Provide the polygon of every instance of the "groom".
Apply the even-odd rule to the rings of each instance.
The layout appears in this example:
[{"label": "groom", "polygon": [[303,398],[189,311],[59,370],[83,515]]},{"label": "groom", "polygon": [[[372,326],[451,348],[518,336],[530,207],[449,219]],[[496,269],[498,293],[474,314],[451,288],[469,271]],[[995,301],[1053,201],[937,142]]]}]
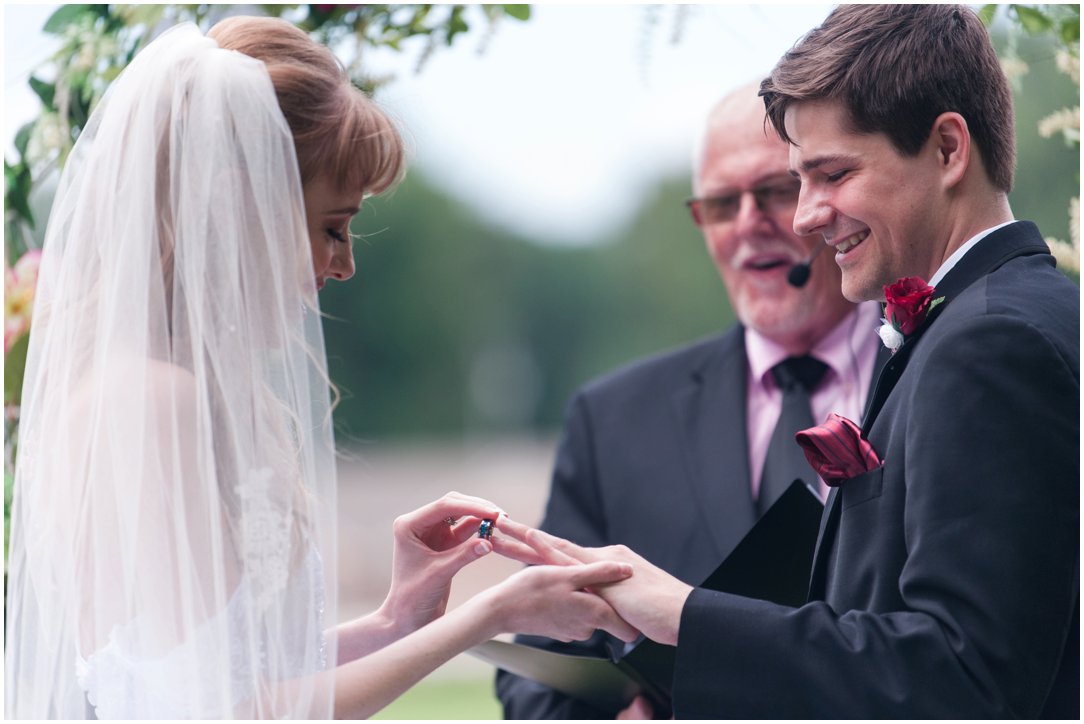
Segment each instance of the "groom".
[{"label": "groom", "polygon": [[882,298],[882,288],[902,277],[917,277],[935,289],[913,321],[897,315],[893,341],[902,343],[882,372],[860,431],[872,448],[870,465],[838,483],[826,502],[807,604],[797,609],[690,587],[623,548],[585,549],[551,538],[553,559],[620,558],[634,563],[634,576],[602,592],[623,618],[655,640],[678,646],[673,701],[677,717],[910,718],[1079,717],[1079,289],[1058,272],[1036,226],[1013,218],[1008,202],[1015,158],[1011,94],[984,27],[970,8],[944,5],[841,6],[783,57],[762,87],[769,120],[791,147],[790,168],[802,184],[794,231],[823,236],[841,269],[844,295],[853,301]]}]

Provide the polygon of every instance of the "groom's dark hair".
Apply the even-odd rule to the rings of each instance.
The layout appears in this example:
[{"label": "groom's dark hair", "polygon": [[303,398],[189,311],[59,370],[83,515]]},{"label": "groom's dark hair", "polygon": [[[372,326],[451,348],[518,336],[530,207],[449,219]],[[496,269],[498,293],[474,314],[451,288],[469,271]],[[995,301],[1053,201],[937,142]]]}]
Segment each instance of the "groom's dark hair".
[{"label": "groom's dark hair", "polygon": [[902,155],[915,157],[928,138],[938,114],[957,111],[965,120],[990,181],[1006,193],[1012,189],[1015,157],[1012,94],[985,27],[973,11],[961,5],[841,5],[783,56],[761,87],[769,120],[782,140],[793,143],[783,124],[787,107],[803,101],[824,100],[839,102],[848,114],[852,132],[885,134]]}]

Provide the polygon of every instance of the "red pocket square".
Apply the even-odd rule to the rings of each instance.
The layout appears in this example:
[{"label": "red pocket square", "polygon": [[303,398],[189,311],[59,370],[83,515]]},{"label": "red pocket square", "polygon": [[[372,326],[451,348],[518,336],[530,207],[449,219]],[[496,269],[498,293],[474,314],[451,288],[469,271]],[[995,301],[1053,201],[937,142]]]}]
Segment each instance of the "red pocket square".
[{"label": "red pocket square", "polygon": [[831,412],[824,424],[795,433],[796,439],[810,464],[828,486],[838,486],[847,480],[880,467],[883,463],[871,444],[862,437],[861,430],[853,421]]}]

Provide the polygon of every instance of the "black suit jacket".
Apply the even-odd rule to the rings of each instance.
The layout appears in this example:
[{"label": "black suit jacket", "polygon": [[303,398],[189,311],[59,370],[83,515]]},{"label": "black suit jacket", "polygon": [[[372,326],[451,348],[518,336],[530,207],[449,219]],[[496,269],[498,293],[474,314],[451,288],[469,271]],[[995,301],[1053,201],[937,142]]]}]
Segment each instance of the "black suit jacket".
[{"label": "black suit jacket", "polygon": [[[551,493],[541,528],[589,547],[623,543],[656,565],[694,586],[704,580],[743,538],[757,518],[751,489],[746,428],[746,359],[743,328],[737,326],[722,335],[635,364],[587,385],[570,401],[552,478]],[[507,718],[613,718],[617,711],[602,712],[530,681],[499,671],[496,685]],[[543,638],[521,637],[521,641],[553,649],[607,656],[607,647],[621,643],[599,632],[588,644],[561,644]]]},{"label": "black suit jacket", "polygon": [[678,717],[903,718],[1079,717],[1079,289],[1054,269],[1054,262],[1033,223],[1021,222],[1002,228],[980,241],[939,284],[935,295],[946,299],[884,367],[863,423],[864,434],[885,461],[883,467],[845,482],[827,500],[811,581],[811,602],[797,609],[696,589],[687,600],[680,624],[674,697]]}]

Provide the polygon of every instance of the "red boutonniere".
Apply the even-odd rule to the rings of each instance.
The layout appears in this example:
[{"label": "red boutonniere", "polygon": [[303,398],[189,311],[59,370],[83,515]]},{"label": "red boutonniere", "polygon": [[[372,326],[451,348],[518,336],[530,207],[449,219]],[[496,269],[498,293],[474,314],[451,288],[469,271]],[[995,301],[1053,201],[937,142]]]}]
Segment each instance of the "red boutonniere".
[{"label": "red boutonniere", "polygon": [[845,481],[882,466],[883,462],[872,446],[862,435],[860,428],[853,421],[831,412],[824,424],[798,432],[795,437],[811,466],[829,486],[839,486]]},{"label": "red boutonniere", "polygon": [[894,352],[902,345],[905,339],[924,323],[930,311],[943,301],[944,297],[933,299],[935,289],[918,277],[906,277],[884,287],[885,303],[883,323],[878,332],[885,346]]}]

